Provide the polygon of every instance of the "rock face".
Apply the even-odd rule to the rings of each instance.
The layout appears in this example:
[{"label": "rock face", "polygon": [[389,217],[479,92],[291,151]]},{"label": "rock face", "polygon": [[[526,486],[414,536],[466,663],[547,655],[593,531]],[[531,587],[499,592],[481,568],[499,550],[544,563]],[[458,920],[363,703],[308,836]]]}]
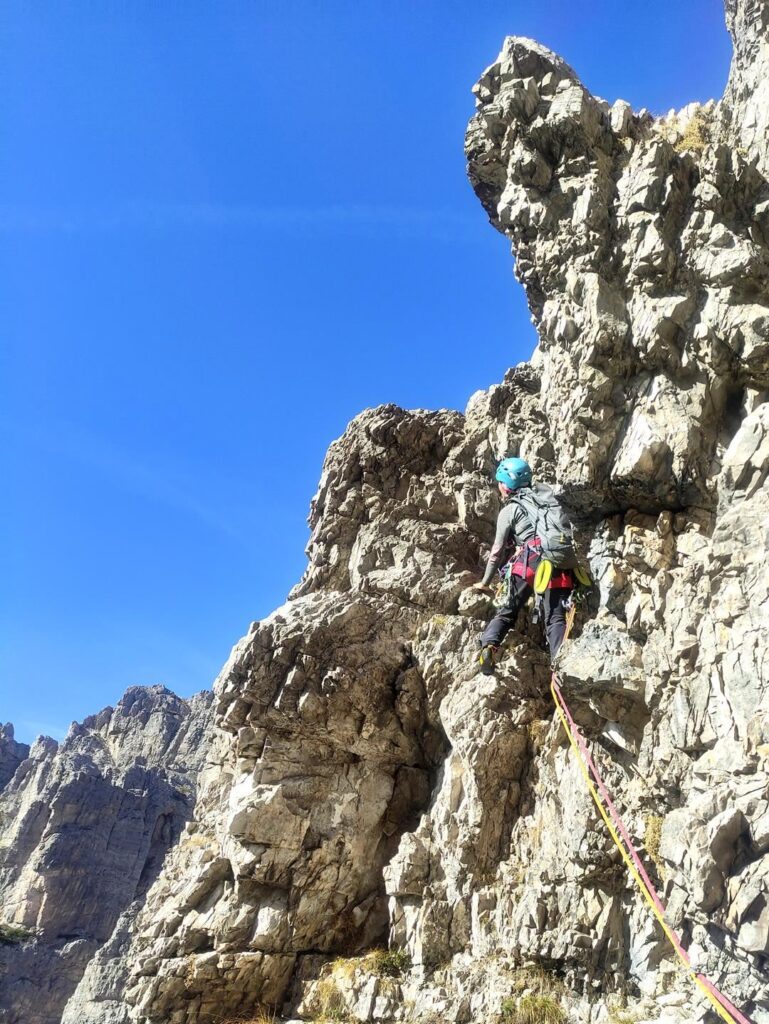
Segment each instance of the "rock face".
[{"label": "rock face", "polygon": [[769,174],[769,152],[765,141],[769,127],[769,85],[765,72],[769,58],[769,6],[765,0],[726,0],[727,23],[734,42],[735,54],[722,108],[728,142],[749,152],[762,176]]},{"label": "rock face", "polygon": [[[482,561],[498,508],[488,481],[496,456],[520,453],[581,516],[584,550],[598,585],[594,604],[558,660],[564,686],[598,761],[698,966],[759,1021],[769,1020],[767,859],[769,698],[767,669],[769,498],[769,251],[762,219],[769,192],[761,168],[767,152],[754,92],[764,76],[765,4],[730,5],[736,56],[725,101],[660,119],[593,98],[561,59],[530,40],[511,38],[476,87],[478,109],[466,136],[470,179],[494,225],[509,236],[541,341],[532,361],[471,400],[465,415],[382,408],[361,414],[330,450],[312,512],[308,570],[288,602],[240,642],[216,684],[219,770],[202,787],[190,842],[174,852],[141,913],[132,947],[131,1018],[152,1023],[201,1022],[283,1003],[305,1017],[332,1010],[368,1020],[485,1020],[523,988],[569,1005],[573,1020],[608,1020],[612,1000],[665,1008],[667,1021],[705,1020],[707,1004],[677,971],[663,935],[642,905],[593,807],[548,697],[549,666],[536,631],[525,619],[510,637],[502,667],[491,680],[474,673],[474,643],[489,608],[463,591]],[[397,983],[378,978],[362,951],[385,941],[407,952],[412,966]]]},{"label": "rock face", "polygon": [[0,725],[0,791],[2,791],[13,776],[20,763],[29,755],[29,745],[16,742],[14,738],[14,730],[11,724]]},{"label": "rock face", "polygon": [[162,867],[163,858],[191,814],[198,770],[209,743],[211,694],[202,694],[185,702],[162,687],[129,689],[115,709],[109,708],[73,727],[61,745],[42,737],[26,753],[0,797],[3,838],[0,850],[0,890],[3,922],[13,930],[13,940],[0,945],[3,984],[0,990],[0,1019],[9,1024],[59,1024],[64,1006],[97,948],[111,936],[121,913],[143,897]]},{"label": "rock face", "polygon": [[[729,0],[726,12],[736,51],[724,100],[659,118],[593,97],[561,59],[530,39],[510,38],[476,87],[477,109],[466,135],[470,179],[494,226],[507,235],[541,340],[532,360],[471,399],[465,414],[381,408],[364,412],[330,448],[312,511],[308,569],[288,601],[238,643],[215,684],[215,728],[191,820],[138,909],[122,917],[71,999],[62,1019],[107,1024],[208,1024],[270,1006],[304,1018],[472,1024],[525,1011],[551,1020],[559,1003],[573,1022],[712,1021],[712,1010],[678,967],[661,930],[648,914],[598,816],[549,697],[549,664],[538,628],[525,613],[509,638],[495,677],[476,674],[476,642],[490,607],[467,587],[484,561],[499,506],[489,480],[501,454],[522,454],[571,506],[597,587],[557,660],[566,697],[694,961],[757,1024],[769,1023],[769,576],[769,239],[765,86],[769,5],[764,0]],[[45,909],[28,882],[12,890],[19,922],[37,922]],[[15,847],[40,848],[32,825]]]}]

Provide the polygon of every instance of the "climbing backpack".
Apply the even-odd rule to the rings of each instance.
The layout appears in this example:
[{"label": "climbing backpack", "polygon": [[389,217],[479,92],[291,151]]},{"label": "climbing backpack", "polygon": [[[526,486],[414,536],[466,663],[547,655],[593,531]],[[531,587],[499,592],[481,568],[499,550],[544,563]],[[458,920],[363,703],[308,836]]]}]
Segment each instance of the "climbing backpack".
[{"label": "climbing backpack", "polygon": [[553,569],[565,570],[575,568],[578,563],[578,557],[575,549],[572,523],[557,499],[554,491],[549,485],[540,483],[516,492],[512,498],[525,513],[534,531],[534,536],[540,539],[542,558],[550,563]]}]

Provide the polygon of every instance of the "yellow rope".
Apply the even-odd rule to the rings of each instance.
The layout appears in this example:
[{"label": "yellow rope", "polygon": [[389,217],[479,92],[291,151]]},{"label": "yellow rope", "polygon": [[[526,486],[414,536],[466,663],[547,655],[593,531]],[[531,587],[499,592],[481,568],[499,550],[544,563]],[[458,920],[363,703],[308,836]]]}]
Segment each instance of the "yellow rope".
[{"label": "yellow rope", "polygon": [[[719,1015],[729,1024],[737,1024],[736,1020],[723,1006],[698,976],[691,964],[680,952],[679,945],[670,928],[655,903],[618,834],[591,779],[587,766],[555,692],[555,672],[551,679],[551,691],[557,712],[566,733],[590,792],[615,844],[619,850],[628,869],[686,970],[710,1001]],[[572,605],[567,620],[567,626],[564,636],[564,641],[568,636],[573,624],[576,609]]]}]

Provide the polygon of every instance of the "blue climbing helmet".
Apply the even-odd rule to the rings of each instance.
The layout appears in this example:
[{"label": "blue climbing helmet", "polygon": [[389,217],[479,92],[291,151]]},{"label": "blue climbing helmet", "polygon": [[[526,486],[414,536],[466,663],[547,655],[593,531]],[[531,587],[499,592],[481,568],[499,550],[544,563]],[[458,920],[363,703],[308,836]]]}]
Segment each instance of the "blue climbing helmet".
[{"label": "blue climbing helmet", "polygon": [[496,480],[512,490],[516,490],[524,486],[529,486],[532,481],[532,473],[531,468],[525,460],[515,457],[510,457],[502,460],[499,465],[496,472]]}]

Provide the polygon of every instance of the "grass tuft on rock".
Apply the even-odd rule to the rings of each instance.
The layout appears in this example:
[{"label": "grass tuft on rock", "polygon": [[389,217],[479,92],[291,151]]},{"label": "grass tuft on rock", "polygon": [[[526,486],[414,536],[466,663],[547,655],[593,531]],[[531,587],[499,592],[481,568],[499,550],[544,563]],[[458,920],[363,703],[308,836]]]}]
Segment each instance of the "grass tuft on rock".
[{"label": "grass tuft on rock", "polygon": [[397,948],[387,950],[383,949],[374,950],[365,957],[363,963],[363,967],[379,977],[399,978],[412,967],[410,955],[406,949]]},{"label": "grass tuft on rock", "polygon": [[15,945],[20,944],[29,939],[34,937],[34,931],[20,926],[11,924],[4,922],[0,922],[0,945]]},{"label": "grass tuft on rock", "polygon": [[340,970],[340,961],[335,961],[330,972],[319,980],[316,986],[316,1010],[318,1014],[316,1020],[325,1021],[344,1021],[348,1014],[348,1009],[343,996],[338,986],[337,977],[333,976]]},{"label": "grass tuft on rock", "polygon": [[558,1002],[550,996],[542,995],[527,995],[518,999],[510,998],[503,1001],[501,1009],[501,1020],[506,1024],[564,1024],[566,1017],[565,1013]]},{"label": "grass tuft on rock", "polygon": [[346,998],[357,974],[370,975],[389,980],[391,986],[412,966],[408,950],[397,948],[390,949],[378,948],[362,956],[341,957],[327,963],[322,967],[320,976],[314,985],[309,1003],[315,1024],[327,1024],[331,1022],[349,1022],[354,1020]]},{"label": "grass tuft on rock", "polygon": [[512,990],[519,994],[545,996],[560,996],[564,991],[564,986],[561,980],[538,964],[516,968],[513,977]]},{"label": "grass tuft on rock", "polygon": [[698,110],[693,115],[684,128],[680,139],[676,142],[674,147],[677,153],[682,154],[688,151],[701,154],[709,143],[711,138],[711,134],[709,117],[702,110]]},{"label": "grass tuft on rock", "polygon": [[217,1020],[216,1024],[276,1024],[277,1018],[276,1011],[268,1009],[257,1010],[254,1014],[244,1017],[229,1017]]}]

